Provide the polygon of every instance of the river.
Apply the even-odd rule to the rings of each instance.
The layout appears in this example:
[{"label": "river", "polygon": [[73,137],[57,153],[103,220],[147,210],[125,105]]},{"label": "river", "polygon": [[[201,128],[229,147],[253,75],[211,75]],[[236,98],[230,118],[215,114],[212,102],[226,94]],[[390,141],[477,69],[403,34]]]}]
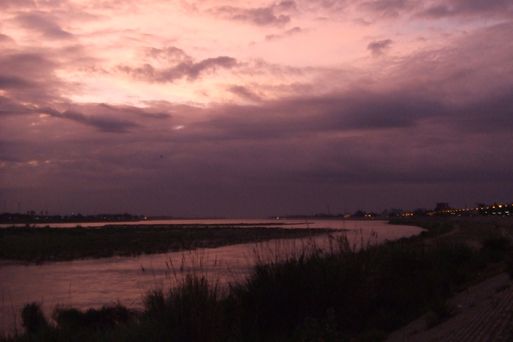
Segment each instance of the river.
[{"label": "river", "polygon": [[[169,287],[174,285],[184,273],[193,273],[206,276],[213,281],[224,283],[240,280],[247,276],[257,259],[273,260],[285,257],[312,244],[328,249],[333,240],[324,235],[315,238],[301,239],[273,240],[262,243],[239,244],[215,248],[208,248],[191,251],[143,255],[135,257],[117,257],[59,262],[52,262],[39,265],[26,265],[14,262],[4,261],[0,262],[0,332],[12,332],[16,329],[20,329],[20,310],[24,304],[35,301],[42,304],[43,310],[49,315],[56,306],[71,306],[82,309],[119,302],[133,308],[141,307],[145,294],[152,289]],[[313,220],[280,220],[286,227],[303,228],[333,228],[342,230],[340,234],[345,234],[352,245],[357,246],[362,243],[381,243],[386,240],[393,240],[418,234],[423,230],[417,227],[389,224],[385,221]],[[153,224],[235,224],[266,226],[273,226],[278,221],[252,220],[213,220],[185,221],[169,220],[156,222],[152,221],[146,222]],[[70,225],[60,224],[61,228],[78,225],[74,223]],[[81,226],[91,226],[91,223],[85,223]],[[105,225],[96,222],[94,226]]]}]

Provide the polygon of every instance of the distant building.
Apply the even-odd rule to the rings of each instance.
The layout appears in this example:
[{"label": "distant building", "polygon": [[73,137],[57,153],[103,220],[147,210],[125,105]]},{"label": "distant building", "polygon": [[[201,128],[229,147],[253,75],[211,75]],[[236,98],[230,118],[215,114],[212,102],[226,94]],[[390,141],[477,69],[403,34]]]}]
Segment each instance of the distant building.
[{"label": "distant building", "polygon": [[414,216],[414,212],[412,211],[404,211],[401,213],[401,217],[412,217]]},{"label": "distant building", "polygon": [[449,203],[445,202],[440,202],[438,203],[437,203],[435,208],[434,211],[438,212],[442,212],[447,211],[451,209],[449,205]]}]

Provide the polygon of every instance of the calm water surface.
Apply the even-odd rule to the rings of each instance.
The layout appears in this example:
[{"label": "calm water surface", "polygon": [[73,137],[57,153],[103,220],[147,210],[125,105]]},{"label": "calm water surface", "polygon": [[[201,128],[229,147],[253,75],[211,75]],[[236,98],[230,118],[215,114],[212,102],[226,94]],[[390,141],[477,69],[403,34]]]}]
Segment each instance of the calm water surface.
[{"label": "calm water surface", "polygon": [[[0,263],[0,332],[10,332],[20,327],[19,314],[21,308],[24,304],[35,301],[41,303],[45,312],[49,315],[56,306],[71,306],[83,309],[119,302],[130,307],[141,307],[144,296],[151,289],[173,286],[184,273],[196,273],[222,283],[240,280],[247,276],[257,259],[272,260],[285,257],[312,243],[327,249],[332,239],[324,235],[308,239],[272,240],[268,242],[243,244],[181,252],[174,252],[133,257],[118,257],[47,263],[40,265],[24,265],[5,261]],[[299,220],[280,221],[293,228],[329,228],[344,229],[351,244],[358,245],[362,241],[376,243],[419,234],[422,230],[418,227],[391,225],[384,221],[311,220],[307,222]],[[249,220],[214,220],[174,221],[149,222],[153,224],[255,224],[265,226],[264,222],[275,225],[276,221]],[[95,227],[106,223],[94,223]],[[70,227],[61,223],[62,228]],[[88,223],[81,226],[92,226]]]}]

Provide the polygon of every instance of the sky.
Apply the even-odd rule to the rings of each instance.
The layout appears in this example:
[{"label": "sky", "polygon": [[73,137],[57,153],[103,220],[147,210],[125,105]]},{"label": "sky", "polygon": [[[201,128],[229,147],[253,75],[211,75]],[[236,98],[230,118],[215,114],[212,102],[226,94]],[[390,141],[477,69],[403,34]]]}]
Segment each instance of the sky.
[{"label": "sky", "polygon": [[436,202],[448,202],[454,206],[473,206],[476,202],[513,201],[513,1],[507,0],[314,0],[250,1],[199,0],[177,1],[151,0],[0,0],[0,211],[46,211],[60,214],[122,212],[151,215],[245,217],[400,208],[433,208]]}]

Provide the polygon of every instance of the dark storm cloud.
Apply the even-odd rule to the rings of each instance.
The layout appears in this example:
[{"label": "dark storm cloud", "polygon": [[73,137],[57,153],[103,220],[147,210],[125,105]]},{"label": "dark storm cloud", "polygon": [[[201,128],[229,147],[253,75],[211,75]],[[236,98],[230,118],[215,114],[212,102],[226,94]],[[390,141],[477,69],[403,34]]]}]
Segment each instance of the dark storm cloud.
[{"label": "dark storm cloud", "polygon": [[[511,127],[511,92],[513,80],[500,76],[512,73],[513,41],[506,39],[512,35],[512,25],[503,24],[481,30],[456,42],[453,47],[428,53],[421,52],[399,62],[389,78],[390,86],[381,91],[372,91],[355,83],[353,90],[322,95],[302,95],[266,102],[246,86],[233,86],[227,89],[242,98],[252,101],[254,105],[221,105],[208,109],[196,109],[205,119],[190,126],[172,138],[187,141],[216,139],[229,141],[238,139],[255,140],[268,138],[281,139],[319,134],[334,134],[338,132],[371,131],[402,130],[416,129],[435,123],[443,127],[451,127],[454,134],[473,134],[477,131],[500,134]],[[491,52],[484,58],[474,53],[480,48]],[[382,48],[390,43],[377,43]],[[490,70],[489,65],[496,66]]]},{"label": "dark storm cloud", "polygon": [[0,96],[0,115],[7,115],[26,114],[31,113],[31,110],[29,109],[25,106],[16,102],[9,98],[4,96]]},{"label": "dark storm cloud", "polygon": [[[488,127],[485,133],[470,129],[488,121],[487,113],[497,108],[495,99],[490,98],[459,108],[452,107],[436,96],[425,96],[421,88],[379,94],[363,91],[264,102],[256,106],[223,106],[216,109],[184,107],[173,110],[178,114],[193,110],[206,119],[198,123],[185,121],[184,130],[172,131],[173,125],[145,122],[146,126],[131,130],[129,135],[110,134],[100,140],[94,130],[86,136],[76,136],[79,142],[64,143],[47,139],[39,143],[35,151],[31,144],[25,147],[11,144],[6,147],[5,159],[23,155],[28,160],[50,159],[52,163],[39,166],[36,172],[47,172],[47,182],[60,191],[65,187],[81,193],[80,187],[69,180],[79,178],[85,184],[113,192],[126,191],[149,192],[159,200],[154,202],[142,197],[152,205],[130,207],[144,212],[157,210],[194,214],[200,213],[241,215],[254,213],[260,201],[273,203],[258,213],[264,215],[274,207],[283,210],[279,202],[284,201],[297,210],[299,203],[291,198],[303,198],[308,209],[320,198],[339,202],[341,194],[351,195],[353,206],[374,205],[368,198],[367,202],[354,199],[355,194],[345,187],[369,185],[378,186],[392,192],[399,185],[430,184],[470,182],[511,181],[513,176],[508,170],[513,156],[509,147],[510,130]],[[213,207],[197,197],[228,204]],[[468,109],[475,108],[474,122],[468,123]],[[87,110],[95,114],[107,110],[101,105]],[[155,105],[149,112],[169,111],[162,105]],[[226,196],[239,199],[235,202],[219,201]],[[393,123],[378,122],[386,115]],[[18,162],[17,174],[24,172]],[[334,192],[322,190],[326,185]],[[158,206],[164,199],[167,206]],[[252,193],[247,199],[242,193]],[[66,113],[54,113],[57,117]]]},{"label": "dark storm cloud", "polygon": [[52,108],[39,108],[37,111],[54,117],[72,121],[89,126],[93,127],[103,132],[120,133],[126,132],[130,129],[138,127],[137,123],[126,120],[120,119],[116,117],[111,117],[86,115],[80,112],[69,110],[61,112]]},{"label": "dark storm cloud", "polygon": [[302,32],[304,31],[299,27],[296,26],[283,32],[283,33],[276,34],[266,35],[266,40],[275,40],[288,37],[293,36]]},{"label": "dark storm cloud", "polygon": [[43,113],[53,117],[72,121],[95,128],[100,132],[122,133],[142,128],[146,125],[152,125],[156,120],[160,124],[164,121],[172,117],[165,108],[143,108],[125,105],[111,105],[103,103],[97,104],[75,104],[70,103],[59,105],[68,109],[63,110],[47,107],[36,107],[33,111],[37,113]]},{"label": "dark storm cloud", "polygon": [[[473,187],[488,182],[513,182],[513,176],[511,172],[513,156],[510,144],[513,127],[513,80],[499,76],[513,72],[513,46],[507,39],[511,34],[510,25],[498,25],[465,37],[446,50],[415,54],[400,62],[389,80],[391,84],[387,91],[376,92],[355,83],[354,90],[326,95],[293,97],[274,101],[264,101],[252,106],[227,105],[207,110],[204,121],[192,124],[172,138],[174,142],[191,148],[197,158],[202,158],[202,164],[213,164],[234,177],[238,174],[250,175],[256,180],[299,186],[306,183],[316,187],[326,184],[333,186],[377,184],[391,190],[398,184],[432,184],[468,184],[474,182]],[[478,47],[494,52],[478,58],[474,53]],[[193,145],[212,146],[203,152],[194,149]],[[234,157],[238,161],[235,166],[231,161]],[[265,169],[273,169],[272,174],[266,173]],[[191,166],[200,162],[190,160]]]},{"label": "dark storm cloud", "polygon": [[57,76],[57,70],[68,67],[72,65],[77,68],[89,66],[95,62],[95,60],[86,56],[83,47],[76,45],[67,45],[63,47],[51,49],[33,48],[20,49],[15,47],[11,48],[0,49],[0,89],[6,91],[8,96],[18,101],[33,104],[46,104],[50,102],[66,102],[62,95],[64,93],[69,93],[77,88],[77,84],[67,83]]},{"label": "dark storm cloud", "polygon": [[360,10],[382,17],[396,17],[406,12],[408,12],[423,4],[418,0],[350,0],[352,1],[344,0],[309,0],[304,3],[309,6],[312,5],[315,7],[331,11],[339,12],[343,12],[348,8],[353,6]]},{"label": "dark storm cloud", "polygon": [[111,115],[128,114],[133,115],[140,118],[161,119],[168,119],[172,116],[167,112],[162,110],[154,111],[149,111],[138,107],[130,106],[115,106],[103,103],[96,106],[92,106],[92,111],[96,112],[98,109]]},{"label": "dark storm cloud", "polygon": [[192,62],[192,57],[190,56],[181,49],[173,46],[170,46],[162,49],[156,48],[150,48],[146,49],[147,55],[153,58],[166,60],[166,62],[174,64],[186,62]]},{"label": "dark storm cloud", "polygon": [[276,3],[266,7],[252,8],[243,8],[228,6],[217,7],[211,11],[216,14],[228,19],[248,22],[259,26],[276,25],[282,25],[288,23],[291,19],[287,12],[295,11],[296,6],[294,1],[281,1],[283,2]]},{"label": "dark storm cloud", "polygon": [[399,16],[402,12],[411,10],[417,6],[419,2],[415,0],[374,0],[372,1],[362,1],[359,5],[363,8],[370,11],[386,17],[394,17]]},{"label": "dark storm cloud", "polygon": [[375,130],[402,129],[416,127],[422,120],[443,115],[447,112],[443,104],[434,99],[427,98],[420,92],[402,89],[399,91],[380,94],[366,91],[358,91],[320,96],[309,96],[295,97],[274,101],[261,102],[256,105],[226,105],[212,109],[206,117],[211,118],[203,122],[196,124],[198,138],[217,139],[238,139],[253,140],[270,138],[274,139],[321,134],[335,134],[339,132],[346,132],[364,130]]},{"label": "dark storm cloud", "polygon": [[306,7],[307,9],[310,8],[319,8],[326,9],[332,11],[340,11],[346,8],[351,2],[347,0],[303,0],[302,2],[301,0],[301,5]]},{"label": "dark storm cloud", "polygon": [[0,43],[10,43],[15,41],[10,37],[4,34],[1,34],[0,32]]},{"label": "dark storm cloud", "polygon": [[30,82],[21,78],[13,76],[0,76],[0,89],[6,90],[16,88],[16,89],[25,88],[33,86]]},{"label": "dark storm cloud", "polygon": [[0,66],[2,73],[12,74],[16,73],[30,75],[30,77],[38,77],[47,74],[48,70],[54,66],[54,63],[47,58],[44,54],[25,52],[15,52],[7,51],[4,53],[0,53]]},{"label": "dark storm cloud", "polygon": [[72,34],[62,29],[56,22],[56,20],[51,14],[42,12],[34,12],[30,13],[26,13],[18,15],[15,20],[21,25],[25,28],[31,30],[41,33],[45,38],[54,39],[69,39],[73,37]]},{"label": "dark storm cloud", "polygon": [[[50,94],[38,99],[31,90],[34,83],[45,93],[45,80],[54,87],[52,62],[45,55],[0,53],[0,75],[7,95],[0,97],[0,114],[2,130],[10,133],[2,137],[0,155],[3,179],[0,190],[21,189],[31,198],[41,197],[33,206],[62,211],[70,209],[97,211],[101,209],[163,214],[216,215],[262,215],[314,209],[321,201],[341,205],[345,198],[347,210],[387,205],[401,198],[397,205],[412,205],[426,198],[429,205],[437,199],[460,200],[466,196],[471,200],[488,201],[513,192],[513,150],[511,146],[513,126],[513,79],[506,76],[513,74],[513,25],[503,24],[474,31],[436,50],[414,53],[388,65],[386,78],[352,83],[350,90],[334,91],[328,94],[314,91],[276,100],[267,100],[246,84],[227,88],[233,94],[250,101],[252,105],[225,104],[202,108],[161,102],[150,103],[144,108],[106,104],[83,105],[51,100]],[[219,62],[189,61],[185,52],[169,48],[153,51],[153,58],[178,64],[162,70],[151,67],[149,74],[134,75],[145,79],[164,81],[163,73],[172,70],[168,79],[199,77]],[[333,84],[340,81],[335,74],[318,81]],[[84,129],[72,129],[70,135],[63,134],[73,122]],[[29,94],[31,107],[24,106]]]},{"label": "dark storm cloud", "polygon": [[205,115],[208,119],[190,126],[180,137],[188,141],[199,140],[238,140],[255,141],[269,139],[285,139],[343,133],[365,132],[378,135],[388,131],[404,131],[421,129],[425,127],[444,127],[443,131],[450,129],[454,137],[460,136],[463,141],[470,134],[502,134],[510,132],[513,127],[513,90],[500,93],[493,93],[475,100],[456,104],[449,102],[438,94],[426,94],[422,87],[416,88],[406,87],[385,93],[375,93],[362,90],[322,96],[302,97],[293,97],[276,101],[259,102],[255,105],[226,105],[211,109]]},{"label": "dark storm cloud", "polygon": [[421,12],[421,15],[428,17],[437,18],[462,15],[463,16],[474,15],[479,16],[483,15],[502,16],[509,16],[513,15],[513,3],[509,0],[451,0],[447,1],[440,1]]},{"label": "dark storm cloud", "polygon": [[55,76],[54,71],[56,65],[45,53],[17,52],[8,50],[0,51],[0,88],[7,92],[9,96],[20,101],[33,102],[47,101],[59,97],[58,90],[63,83]]},{"label": "dark storm cloud", "polygon": [[215,70],[219,68],[224,69],[229,69],[235,67],[237,64],[237,60],[231,57],[225,56],[221,56],[213,58],[209,58],[196,62],[189,61],[180,63],[170,68],[158,69],[149,64],[145,64],[144,66],[138,68],[134,68],[127,66],[121,66],[117,68],[121,71],[127,73],[137,78],[139,78],[154,82],[172,82],[178,79],[185,78],[189,80],[194,80],[201,76],[204,72]]},{"label": "dark storm cloud", "polygon": [[243,86],[230,86],[228,90],[233,93],[237,95],[243,99],[255,102],[258,102],[262,100],[260,96],[259,96],[253,91],[247,87]]},{"label": "dark storm cloud", "polygon": [[393,42],[392,40],[388,39],[384,40],[382,40],[374,41],[368,44],[367,49],[370,50],[373,55],[377,57],[377,56],[381,56],[387,49],[389,49]]},{"label": "dark storm cloud", "polygon": [[392,18],[401,16],[418,15],[428,18],[441,18],[453,16],[473,16],[477,17],[481,16],[502,17],[506,16],[511,17],[513,14],[513,3],[509,0],[438,0],[430,1],[408,0],[363,0],[350,2],[343,0],[326,0],[322,1],[316,1],[315,4],[329,10],[343,10],[350,5],[354,5],[367,12],[385,18]]},{"label": "dark storm cloud", "polygon": [[0,9],[4,8],[15,7],[27,7],[35,5],[33,0],[0,0]]},{"label": "dark storm cloud", "polygon": [[38,114],[48,115],[50,117],[70,121],[94,128],[101,132],[118,133],[124,133],[133,129],[142,127],[147,119],[154,120],[165,120],[172,117],[169,113],[162,111],[156,111],[130,106],[115,106],[104,104],[89,104],[77,105],[69,103],[61,103],[58,105],[69,109],[59,110],[55,108],[35,105],[26,105],[4,96],[0,96],[0,116],[6,116],[21,115],[28,116]]},{"label": "dark storm cloud", "polygon": [[463,129],[473,132],[481,132],[491,134],[513,132],[513,88],[510,88],[479,101],[473,102],[454,108],[455,114],[455,119],[449,123],[457,130]]},{"label": "dark storm cloud", "polygon": [[[451,42],[449,48],[420,52],[412,55],[395,66],[395,70],[389,77],[390,83],[407,87],[421,87],[425,93],[442,98],[449,99],[454,103],[466,103],[470,104],[483,98],[499,94],[512,87],[513,79],[504,76],[513,72],[513,65],[512,61],[513,49],[513,23],[505,23],[477,30]],[[488,51],[485,56],[479,51]]]},{"label": "dark storm cloud", "polygon": [[296,2],[293,0],[283,0],[274,4],[274,6],[273,6],[275,10],[291,11],[295,11],[297,8]]}]

